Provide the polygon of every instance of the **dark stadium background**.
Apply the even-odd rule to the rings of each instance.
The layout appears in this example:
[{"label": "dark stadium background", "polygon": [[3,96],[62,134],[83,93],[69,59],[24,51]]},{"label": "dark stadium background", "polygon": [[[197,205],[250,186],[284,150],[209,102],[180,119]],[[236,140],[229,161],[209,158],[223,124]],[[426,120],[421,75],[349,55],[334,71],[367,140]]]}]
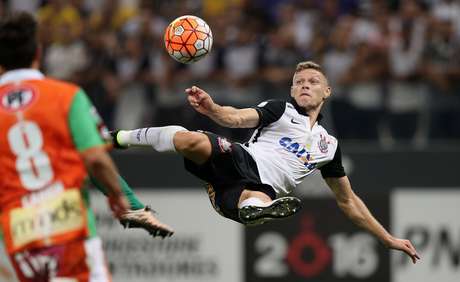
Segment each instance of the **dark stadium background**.
[{"label": "dark stadium background", "polygon": [[[175,237],[163,241],[149,238],[141,231],[125,231],[110,218],[102,198],[94,193],[101,235],[106,243],[107,257],[116,281],[216,281],[221,282],[295,281],[460,282],[460,193],[459,169],[460,148],[460,0],[393,0],[389,1],[341,0],[218,0],[158,1],[136,0],[13,0],[0,3],[0,15],[12,10],[26,10],[34,13],[41,24],[40,38],[43,43],[42,69],[47,75],[81,84],[111,129],[177,124],[192,129],[206,129],[242,142],[251,132],[245,130],[231,130],[219,127],[193,111],[185,102],[183,89],[195,84],[207,90],[218,103],[239,107],[254,106],[265,99],[287,99],[294,67],[298,61],[313,60],[322,65],[333,89],[333,96],[323,110],[325,127],[341,141],[346,169],[354,188],[381,222],[395,234],[412,239],[423,259],[416,265],[385,249],[372,237],[355,227],[339,211],[320,177],[315,174],[295,191],[303,200],[303,211],[291,219],[252,228],[244,228],[218,216],[211,208],[201,183],[182,170],[182,159],[172,155],[160,155],[148,150],[132,150],[113,153],[122,175],[159,214],[160,218],[178,229]],[[199,15],[210,25],[214,36],[213,50],[204,60],[190,65],[180,65],[168,56],[163,47],[163,30],[172,19],[185,14]],[[0,281],[9,281],[7,272],[0,271]]]}]

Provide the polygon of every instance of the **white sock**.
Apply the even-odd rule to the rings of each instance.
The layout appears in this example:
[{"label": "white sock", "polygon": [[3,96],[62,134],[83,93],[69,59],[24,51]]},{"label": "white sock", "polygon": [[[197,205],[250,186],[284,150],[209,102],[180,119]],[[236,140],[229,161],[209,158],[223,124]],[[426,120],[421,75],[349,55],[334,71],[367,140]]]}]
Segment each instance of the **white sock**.
[{"label": "white sock", "polygon": [[267,202],[267,203],[264,202],[260,199],[255,197],[251,197],[249,198],[244,200],[240,203],[238,204],[238,208],[240,209],[246,206],[257,206],[264,207],[268,206],[271,202]]},{"label": "white sock", "polygon": [[156,151],[161,152],[176,152],[175,147],[173,141],[174,136],[176,132],[181,131],[187,131],[187,129],[183,127],[179,126],[166,126],[162,127],[155,127],[143,128],[132,130],[120,130],[117,135],[117,140],[121,145],[144,146],[152,146]]}]

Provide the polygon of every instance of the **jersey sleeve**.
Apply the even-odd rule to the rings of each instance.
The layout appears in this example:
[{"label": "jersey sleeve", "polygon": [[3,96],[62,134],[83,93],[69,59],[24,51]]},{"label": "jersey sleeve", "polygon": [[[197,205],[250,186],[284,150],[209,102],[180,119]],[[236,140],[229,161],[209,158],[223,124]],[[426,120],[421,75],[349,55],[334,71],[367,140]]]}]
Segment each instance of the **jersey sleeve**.
[{"label": "jersey sleeve", "polygon": [[339,145],[337,145],[337,148],[333,159],[328,163],[320,168],[319,168],[321,172],[323,178],[333,177],[337,178],[342,177],[346,175],[342,162],[341,150]]},{"label": "jersey sleeve", "polygon": [[77,150],[82,151],[86,150],[86,149],[105,144],[98,129],[98,121],[99,117],[94,107],[87,96],[84,91],[80,89],[73,99],[69,112],[68,121],[72,137]]},{"label": "jersey sleeve", "polygon": [[264,127],[280,119],[280,118],[283,114],[285,110],[286,104],[286,102],[281,100],[269,100],[261,103],[255,107],[254,108],[257,112],[259,116],[259,123],[258,127]]}]

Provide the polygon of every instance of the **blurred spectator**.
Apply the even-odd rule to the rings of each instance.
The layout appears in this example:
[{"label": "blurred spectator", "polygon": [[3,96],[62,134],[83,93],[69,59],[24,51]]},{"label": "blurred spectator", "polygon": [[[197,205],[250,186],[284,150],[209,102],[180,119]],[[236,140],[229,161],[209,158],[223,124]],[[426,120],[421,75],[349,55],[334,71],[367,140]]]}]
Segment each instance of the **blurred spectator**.
[{"label": "blurred spectator", "polygon": [[341,80],[347,85],[349,98],[350,103],[353,109],[349,114],[353,120],[353,124],[352,133],[350,137],[354,139],[368,139],[377,140],[379,137],[379,129],[381,125],[383,110],[383,85],[382,80],[386,71],[386,56],[368,42],[364,41],[358,44],[354,58],[349,71],[345,75]]},{"label": "blurred spectator", "polygon": [[62,23],[70,25],[70,29],[74,32],[73,36],[78,38],[81,34],[81,21],[79,11],[67,1],[63,0],[50,0],[48,3],[38,9],[37,16],[40,26],[40,36],[42,44],[46,47],[60,40],[59,38],[61,31],[59,28]]},{"label": "blurred spectator", "polygon": [[81,84],[97,109],[102,118],[106,123],[109,128],[114,128],[113,121],[115,108],[117,103],[118,91],[120,86],[115,69],[116,56],[118,52],[116,39],[113,33],[107,32],[94,32],[87,36],[87,51],[89,64],[81,74]]},{"label": "blurred spectator", "polygon": [[312,58],[318,58],[324,53],[325,49],[328,44],[328,37],[329,39],[334,26],[339,18],[340,14],[340,5],[339,0],[326,0],[320,2],[319,12],[313,24],[314,28],[313,38],[314,38],[309,46],[309,50],[305,50],[308,52],[308,57]]},{"label": "blurred spectator", "polygon": [[59,21],[55,21],[53,29],[54,33],[53,35],[54,39],[52,44],[45,51],[43,60],[44,62],[44,68],[48,76],[69,81],[78,82],[78,74],[88,63],[86,51],[86,45],[81,41],[80,32],[80,23],[78,19],[70,17],[62,16]]},{"label": "blurred spectator", "polygon": [[118,101],[116,108],[114,126],[117,128],[134,128],[138,125],[144,125],[150,123],[151,119],[152,109],[153,104],[145,83],[146,73],[150,69],[148,56],[140,39],[137,35],[129,35],[124,37],[123,42],[122,51],[118,56],[115,66],[116,73],[120,84]]},{"label": "blurred spectator", "polygon": [[316,26],[315,24],[317,20],[318,14],[314,8],[313,0],[309,0],[307,1],[301,1],[296,7],[296,11],[294,17],[294,29],[293,34],[295,45],[297,49],[300,54],[310,54],[309,47],[313,39],[314,33]]},{"label": "blurred spectator", "polygon": [[431,109],[430,128],[430,137],[437,139],[444,138],[460,138],[460,42],[456,37],[454,24],[456,19],[451,13],[446,10],[443,12],[435,9],[434,16],[431,21],[426,48],[424,53],[422,71],[423,75],[430,84],[430,104]]},{"label": "blurred spectator", "polygon": [[294,44],[293,35],[282,26],[268,36],[268,41],[264,48],[262,64],[263,64],[262,72],[264,80],[264,99],[276,99],[274,98],[285,99],[290,95],[289,90],[290,86],[292,83],[292,66],[303,59],[297,51]]},{"label": "blurred spectator", "polygon": [[[348,125],[348,138],[361,139],[377,140],[382,137],[381,130],[382,126],[384,109],[383,105],[384,97],[384,83],[388,68],[386,48],[380,43],[385,41],[385,32],[384,27],[387,21],[386,6],[382,6],[380,1],[374,1],[371,6],[363,6],[359,11],[359,16],[353,18],[351,28],[348,40],[352,42],[354,50],[353,58],[349,69],[341,78],[340,82],[347,86],[347,92],[348,100],[352,108],[349,114],[352,126]],[[339,115],[336,120],[341,118]]]},{"label": "blurred spectator", "polygon": [[426,20],[420,4],[414,0],[403,0],[399,9],[399,13],[392,18],[389,25],[390,31],[389,66],[391,77],[388,87],[388,96],[387,109],[389,113],[389,123],[392,136],[397,139],[410,140],[416,136],[417,130],[422,130],[422,126],[426,124],[421,121],[422,115],[426,110],[427,93],[426,84],[419,73],[423,51],[425,46],[426,28]]},{"label": "blurred spectator", "polygon": [[41,0],[15,0],[9,2],[8,9],[11,11],[24,11],[32,14],[36,12],[39,7]]},{"label": "blurred spectator", "polygon": [[235,31],[235,38],[229,42],[225,48],[223,56],[224,69],[227,88],[226,90],[229,103],[234,105],[237,104],[241,105],[249,103],[253,103],[260,99],[258,89],[257,80],[259,75],[260,59],[261,59],[260,46],[258,43],[256,35],[252,29],[250,21],[247,23],[241,23]]},{"label": "blurred spectator", "polygon": [[138,11],[138,1],[109,0],[105,0],[103,5],[98,9],[93,10],[88,18],[89,23],[88,24],[92,30],[111,30],[118,33],[129,20],[137,15]]},{"label": "blurred spectator", "polygon": [[454,36],[456,41],[460,41],[460,2],[457,0],[439,0],[433,8],[432,13],[436,18],[441,19],[448,19],[451,23],[453,31]]},{"label": "blurred spectator", "polygon": [[355,51],[352,44],[352,34],[355,18],[351,16],[347,16],[340,19],[331,34],[329,40],[328,46],[323,58],[322,64],[332,90],[332,95],[329,102],[332,113],[334,128],[338,138],[354,138],[353,128],[355,127],[354,117],[352,116],[353,109],[350,103],[346,86],[344,82],[349,79],[351,65],[354,63]]},{"label": "blurred spectator", "polygon": [[227,10],[232,8],[232,7],[241,5],[242,0],[203,0],[202,2],[203,10],[203,14],[206,18],[220,16],[226,13]]}]

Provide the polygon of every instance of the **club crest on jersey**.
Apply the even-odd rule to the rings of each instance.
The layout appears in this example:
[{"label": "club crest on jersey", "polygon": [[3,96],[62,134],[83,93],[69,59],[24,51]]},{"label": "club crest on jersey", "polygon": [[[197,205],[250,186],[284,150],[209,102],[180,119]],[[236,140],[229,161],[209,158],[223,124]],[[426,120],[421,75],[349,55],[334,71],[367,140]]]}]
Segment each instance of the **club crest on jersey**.
[{"label": "club crest on jersey", "polygon": [[328,146],[329,142],[327,140],[325,136],[321,135],[320,136],[320,141],[319,139],[318,144],[319,150],[323,153],[327,153],[328,151]]},{"label": "club crest on jersey", "polygon": [[14,112],[18,111],[23,110],[29,106],[35,101],[37,94],[32,87],[22,86],[20,87],[12,87],[0,94],[0,108],[1,108],[7,111]]},{"label": "club crest on jersey", "polygon": [[225,138],[221,137],[217,137],[217,140],[219,148],[222,154],[223,153],[227,153],[232,151],[231,143]]}]

